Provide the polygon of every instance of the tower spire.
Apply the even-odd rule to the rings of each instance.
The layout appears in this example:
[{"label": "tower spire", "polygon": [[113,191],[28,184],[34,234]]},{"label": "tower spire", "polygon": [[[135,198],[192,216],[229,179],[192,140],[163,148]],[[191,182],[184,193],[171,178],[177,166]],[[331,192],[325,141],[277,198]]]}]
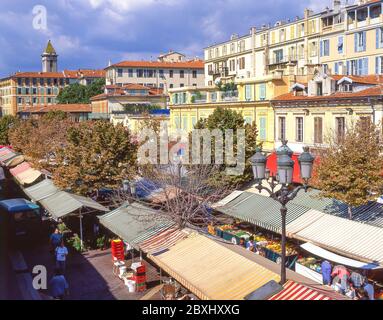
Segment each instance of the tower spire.
[{"label": "tower spire", "polygon": [[45,49],[42,55],[42,71],[45,72],[57,72],[57,61],[58,56],[51,42],[51,40],[49,40]]}]

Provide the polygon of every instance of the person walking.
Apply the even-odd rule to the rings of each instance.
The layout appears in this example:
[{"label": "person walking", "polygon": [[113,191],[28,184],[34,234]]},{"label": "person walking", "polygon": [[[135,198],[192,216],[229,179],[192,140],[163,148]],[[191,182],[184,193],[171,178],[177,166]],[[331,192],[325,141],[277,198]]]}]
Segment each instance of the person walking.
[{"label": "person walking", "polygon": [[326,260],[324,260],[321,265],[322,277],[323,285],[326,285],[331,286],[331,279],[332,267],[330,262]]},{"label": "person walking", "polygon": [[51,247],[52,247],[52,251],[55,252],[56,248],[60,245],[63,240],[63,237],[58,228],[55,228],[54,232],[50,235],[50,239],[49,239]]},{"label": "person walking", "polygon": [[65,274],[66,268],[66,258],[68,254],[68,251],[65,245],[63,240],[60,245],[55,249],[56,259],[56,268],[60,270],[63,273],[61,274]]},{"label": "person walking", "polygon": [[65,277],[60,270],[56,268],[55,270],[55,274],[54,275],[50,281],[49,285],[50,287],[50,292],[53,299],[59,300],[63,300],[65,295],[69,295],[69,286],[67,281]]}]

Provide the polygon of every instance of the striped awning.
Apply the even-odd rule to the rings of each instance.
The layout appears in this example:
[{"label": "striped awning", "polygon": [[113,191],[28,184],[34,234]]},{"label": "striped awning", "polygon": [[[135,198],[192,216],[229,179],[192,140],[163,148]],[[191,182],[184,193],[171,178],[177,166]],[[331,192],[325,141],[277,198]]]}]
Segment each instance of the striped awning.
[{"label": "striped awning", "polygon": [[191,234],[190,236],[168,249],[155,254],[149,254],[148,257],[162,269],[182,285],[203,300],[242,300],[251,293],[272,280],[279,282],[280,276],[266,268],[227,248],[216,241],[200,234]]},{"label": "striped awning", "polygon": [[20,164],[14,168],[10,169],[10,174],[11,172],[12,176],[16,176],[21,173],[31,168],[31,165],[27,162],[22,162],[24,163]]},{"label": "striped awning", "polygon": [[90,208],[98,211],[105,212],[109,211],[109,209],[103,206],[92,199],[62,191],[60,191],[50,196],[45,198],[40,201],[42,205],[53,217],[53,218],[58,219],[63,217],[82,208]]},{"label": "striped awning", "polygon": [[40,201],[58,192],[59,192],[59,190],[50,179],[46,179],[28,188],[24,189],[24,191],[28,197],[32,200],[36,202]]},{"label": "striped awning", "polygon": [[[271,198],[252,193],[244,192],[223,206],[215,208],[216,210],[227,215],[253,224],[263,228],[277,233],[281,233],[281,213],[280,211],[281,207],[280,203]],[[287,225],[310,210],[309,208],[297,205],[292,203],[287,203],[288,214],[286,218]]]},{"label": "striped awning", "polygon": [[268,299],[271,300],[333,300],[330,298],[326,294],[316,290],[293,281],[289,281],[284,285],[284,289],[275,295]]},{"label": "striped awning", "polygon": [[293,237],[303,241],[310,242],[324,248],[347,257],[365,262],[375,263],[383,265],[383,228],[381,228],[341,218],[327,214],[325,214],[294,234]]},{"label": "striped awning", "polygon": [[106,214],[99,218],[102,225],[128,243],[136,249],[140,249],[140,243],[144,242],[152,237],[157,235],[175,225],[174,222],[160,215],[158,211],[139,203],[132,203],[120,207]]},{"label": "striped awning", "polygon": [[[308,192],[300,191],[296,197],[290,202],[303,206],[323,212],[332,215],[343,218],[349,219],[348,205],[341,201],[332,198],[320,197],[320,191],[315,189],[310,189]],[[352,209],[352,220],[359,222],[364,223],[383,228],[383,204],[372,201],[367,204]]]},{"label": "striped awning", "polygon": [[15,179],[22,185],[26,185],[31,184],[37,180],[42,174],[41,172],[32,168],[30,168],[22,172],[15,176]]},{"label": "striped awning", "polygon": [[155,253],[171,247],[181,240],[186,238],[190,233],[185,230],[181,230],[175,227],[171,227],[166,229],[158,234],[148,239],[140,244],[140,248],[143,252],[148,253]]}]

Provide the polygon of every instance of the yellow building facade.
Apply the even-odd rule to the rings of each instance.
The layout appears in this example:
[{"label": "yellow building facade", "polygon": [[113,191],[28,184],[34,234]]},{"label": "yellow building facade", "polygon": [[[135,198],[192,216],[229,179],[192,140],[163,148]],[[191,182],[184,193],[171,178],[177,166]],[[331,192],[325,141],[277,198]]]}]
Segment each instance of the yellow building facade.
[{"label": "yellow building facade", "polygon": [[194,87],[174,89],[170,90],[170,102],[169,106],[170,110],[170,132],[180,129],[188,132],[192,131],[199,119],[206,119],[213,113],[216,108],[226,108],[242,114],[245,122],[250,124],[255,123],[258,129],[258,141],[263,143],[264,150],[272,151],[274,147],[274,115],[273,110],[270,104],[270,100],[277,95],[288,92],[288,77],[270,78],[262,80],[247,79],[244,81],[238,81],[236,91],[223,92],[211,87],[198,88]]},{"label": "yellow building facade", "polygon": [[[342,138],[350,127],[356,124],[360,120],[366,126],[370,121],[381,127],[383,116],[382,78],[370,76],[361,77],[349,76],[330,76],[318,74],[309,82],[308,86],[296,86],[291,92],[275,98],[271,102],[275,116],[275,147],[281,146],[283,140],[288,140],[289,146],[294,152],[301,153],[305,145],[315,150],[325,148],[331,141]],[[317,86],[319,85],[323,88],[322,95],[318,94]]]}]

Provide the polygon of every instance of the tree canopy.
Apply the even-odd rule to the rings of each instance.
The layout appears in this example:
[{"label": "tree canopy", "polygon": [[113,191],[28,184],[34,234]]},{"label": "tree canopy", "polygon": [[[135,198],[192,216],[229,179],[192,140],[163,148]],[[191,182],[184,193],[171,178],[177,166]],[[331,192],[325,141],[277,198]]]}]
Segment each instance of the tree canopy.
[{"label": "tree canopy", "polygon": [[[251,165],[249,161],[250,157],[254,155],[257,144],[256,139],[257,141],[258,131],[255,124],[246,124],[243,116],[239,113],[230,109],[222,108],[216,108],[212,114],[206,119],[200,119],[195,126],[196,129],[206,129],[210,130],[218,129],[222,131],[224,140],[225,142],[225,130],[232,129],[234,132],[233,147],[235,155],[238,151],[237,140],[237,135],[236,133],[237,129],[245,129],[245,155],[246,161],[244,174],[237,176],[230,176],[226,175],[225,171],[227,164],[221,166],[220,174],[211,177],[217,182],[232,185],[239,185],[251,181],[253,178]],[[215,141],[212,138],[212,150],[214,150]],[[225,151],[224,153],[224,161],[225,159]]]},{"label": "tree canopy", "polygon": [[88,121],[79,124],[78,126],[69,128],[65,147],[60,150],[57,155],[57,162],[61,165],[54,171],[53,178],[56,184],[65,189],[69,189],[75,193],[84,194],[104,188],[109,188],[113,189],[120,188],[123,180],[130,178],[135,175],[136,151],[136,145],[132,143],[130,133],[120,124],[116,126],[108,122],[100,121],[92,122]]},{"label": "tree canopy", "polygon": [[371,123],[367,126],[363,126],[359,123],[349,128],[343,139],[330,138],[329,146],[323,153],[315,170],[316,174],[314,182],[316,187],[321,190],[321,196],[334,198],[344,202],[349,205],[349,217],[352,218],[352,208],[366,204],[370,201],[375,199],[381,194],[383,183],[382,175],[383,163],[383,158],[382,154],[383,148],[380,139],[381,133],[376,126]]},{"label": "tree canopy", "polygon": [[6,115],[0,118],[0,144],[3,145],[9,145],[9,131],[18,121],[19,120],[15,117],[11,115]]},{"label": "tree canopy", "polygon": [[68,118],[66,113],[59,111],[52,111],[37,119],[20,120],[9,130],[9,140],[15,150],[22,153],[38,168],[43,168],[51,171],[55,165],[55,158],[57,151],[65,146],[66,137],[68,128],[78,125]]},{"label": "tree canopy", "polygon": [[85,86],[78,83],[70,84],[72,85],[67,86],[60,91],[57,97],[58,104],[71,104],[90,103],[90,98],[99,94],[103,93],[103,88],[105,85],[105,79],[98,79],[94,81],[89,85]]}]

